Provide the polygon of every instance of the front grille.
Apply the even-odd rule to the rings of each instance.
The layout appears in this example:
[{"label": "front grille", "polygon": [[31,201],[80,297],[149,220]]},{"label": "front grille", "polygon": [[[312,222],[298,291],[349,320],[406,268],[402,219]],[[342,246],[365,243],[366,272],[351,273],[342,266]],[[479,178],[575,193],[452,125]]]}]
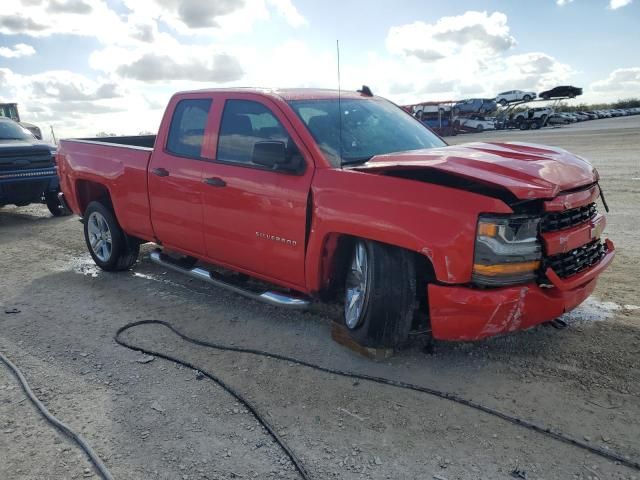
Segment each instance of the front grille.
[{"label": "front grille", "polygon": [[543,260],[543,271],[550,267],[561,278],[566,278],[576,274],[598,263],[606,253],[606,246],[598,239],[568,252],[548,257]]},{"label": "front grille", "polygon": [[7,171],[27,169],[44,168],[54,166],[54,159],[49,151],[43,151],[26,153],[8,152],[0,152],[0,171]]},{"label": "front grille", "polygon": [[560,212],[549,212],[544,215],[541,222],[541,229],[542,233],[557,231],[573,227],[586,222],[596,216],[597,212],[597,208],[595,202],[584,206]]}]

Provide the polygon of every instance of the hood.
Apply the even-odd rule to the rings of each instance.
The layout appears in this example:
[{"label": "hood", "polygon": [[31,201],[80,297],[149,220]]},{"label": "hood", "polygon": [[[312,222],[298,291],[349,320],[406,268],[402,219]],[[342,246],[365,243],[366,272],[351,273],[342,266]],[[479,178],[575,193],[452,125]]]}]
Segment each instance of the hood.
[{"label": "hood", "polygon": [[372,158],[367,163],[352,168],[359,171],[380,172],[423,170],[432,169],[509,190],[516,198],[523,200],[553,198],[561,192],[592,184],[598,180],[598,174],[589,162],[560,148],[515,142],[503,143],[477,143],[380,155]]},{"label": "hood", "polygon": [[0,139],[0,155],[5,156],[7,155],[20,154],[31,152],[43,152],[47,151],[50,152],[55,151],[56,148],[48,143],[34,138],[28,139]]}]

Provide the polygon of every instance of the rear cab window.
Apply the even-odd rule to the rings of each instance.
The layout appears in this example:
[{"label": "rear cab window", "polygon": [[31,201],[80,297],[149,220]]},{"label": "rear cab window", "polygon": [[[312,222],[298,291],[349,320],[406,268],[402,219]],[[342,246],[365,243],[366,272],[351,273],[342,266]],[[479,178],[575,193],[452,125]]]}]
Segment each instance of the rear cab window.
[{"label": "rear cab window", "polygon": [[178,102],[175,108],[172,118],[166,144],[166,150],[172,154],[188,158],[201,159],[201,153],[204,136],[212,101],[211,99],[185,99]]}]

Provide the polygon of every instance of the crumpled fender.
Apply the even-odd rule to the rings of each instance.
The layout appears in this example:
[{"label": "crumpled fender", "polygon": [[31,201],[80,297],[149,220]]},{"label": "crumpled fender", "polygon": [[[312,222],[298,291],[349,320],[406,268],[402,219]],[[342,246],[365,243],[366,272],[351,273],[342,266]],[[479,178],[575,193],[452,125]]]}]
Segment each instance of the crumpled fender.
[{"label": "crumpled fender", "polygon": [[373,240],[411,250],[427,257],[432,263],[437,279],[444,283],[465,283],[471,280],[477,219],[480,212],[511,213],[511,209],[500,200],[477,194],[438,185],[381,175],[364,173],[353,170],[323,169],[316,172],[312,186],[313,206],[311,229],[306,257],[306,280],[310,292],[320,291],[323,283],[323,260],[333,252],[324,250],[328,239],[335,233]]}]

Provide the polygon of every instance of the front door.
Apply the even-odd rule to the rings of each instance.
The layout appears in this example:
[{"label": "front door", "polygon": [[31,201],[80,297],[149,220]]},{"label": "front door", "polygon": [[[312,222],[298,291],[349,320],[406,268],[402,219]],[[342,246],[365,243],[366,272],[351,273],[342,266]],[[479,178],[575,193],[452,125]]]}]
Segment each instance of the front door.
[{"label": "front door", "polygon": [[[293,286],[304,287],[305,242],[307,223],[307,205],[313,169],[309,154],[301,147],[302,143],[282,112],[267,99],[246,94],[226,99],[219,123],[217,148],[214,162],[205,164],[203,170],[204,235],[208,256],[214,261]],[[254,147],[257,142],[284,142],[288,163],[300,168],[268,168],[255,162]]]},{"label": "front door", "polygon": [[[203,159],[201,153],[211,107],[211,99],[194,98],[181,100],[176,104],[164,145],[156,145],[150,162],[148,174],[148,188],[150,201],[151,219],[156,238],[165,246],[198,256],[205,256],[206,252],[202,228],[202,199],[201,188]],[[163,137],[159,136],[157,142],[164,142]]]}]

